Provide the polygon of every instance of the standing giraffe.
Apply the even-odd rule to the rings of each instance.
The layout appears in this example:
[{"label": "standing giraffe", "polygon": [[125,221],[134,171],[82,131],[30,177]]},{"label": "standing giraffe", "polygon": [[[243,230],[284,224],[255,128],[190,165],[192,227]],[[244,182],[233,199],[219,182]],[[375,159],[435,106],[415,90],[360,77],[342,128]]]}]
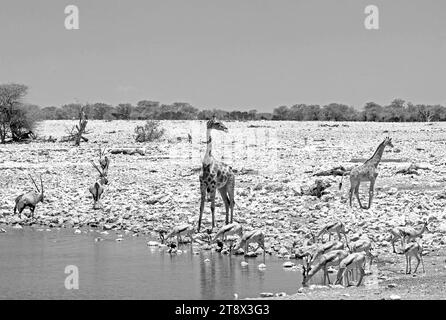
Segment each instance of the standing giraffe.
[{"label": "standing giraffe", "polygon": [[[377,169],[378,165],[381,160],[385,147],[388,146],[393,147],[391,139],[392,138],[386,137],[384,141],[379,145],[372,157],[363,164],[357,167],[353,168],[350,172],[350,183],[349,200],[350,208],[352,205],[352,197],[354,192],[359,204],[362,209],[369,209],[371,205],[373,197],[374,191],[374,187],[376,179],[378,175]],[[370,181],[369,198],[369,203],[368,207],[363,207],[360,200],[359,195],[359,188],[361,181]],[[341,189],[342,185],[342,180],[346,172],[342,177],[339,189]]]},{"label": "standing giraffe", "polygon": [[206,194],[210,195],[212,219],[212,229],[215,225],[215,200],[216,190],[218,189],[225,205],[226,215],[226,224],[229,224],[229,208],[231,211],[231,217],[230,221],[232,224],[233,218],[234,197],[235,177],[231,167],[221,162],[215,160],[212,154],[212,140],[211,133],[212,129],[228,132],[227,127],[213,116],[207,123],[207,147],[205,155],[202,162],[202,171],[199,178],[201,195],[200,212],[197,233],[200,229]]}]

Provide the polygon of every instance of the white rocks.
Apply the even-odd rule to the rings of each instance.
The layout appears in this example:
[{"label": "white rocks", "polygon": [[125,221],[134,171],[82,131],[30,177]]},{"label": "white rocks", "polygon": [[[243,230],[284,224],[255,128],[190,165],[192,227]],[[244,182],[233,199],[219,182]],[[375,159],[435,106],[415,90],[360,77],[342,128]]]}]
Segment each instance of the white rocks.
[{"label": "white rocks", "polygon": [[388,288],[393,288],[397,287],[397,284],[395,283],[390,283],[389,285],[388,283]]},{"label": "white rocks", "polygon": [[12,227],[14,229],[23,229],[23,227],[21,225],[17,224]]},{"label": "white rocks", "polygon": [[262,292],[261,294],[260,292],[260,297],[264,298],[269,297],[273,297],[274,295],[273,293],[267,292]]},{"label": "white rocks", "polygon": [[282,266],[285,268],[290,268],[295,266],[295,263],[294,263],[290,261],[285,261],[287,262],[284,262]]},{"label": "white rocks", "polygon": [[278,252],[278,254],[282,256],[286,255],[290,255],[289,254],[288,250],[284,247],[281,247]]},{"label": "white rocks", "polygon": [[401,300],[401,297],[398,295],[390,295],[389,299],[392,300]]},{"label": "white rocks", "polygon": [[83,232],[79,229],[75,229],[74,233],[76,234],[80,234]]},{"label": "white rocks", "polygon": [[245,261],[242,261],[241,264],[242,267],[247,267],[248,265],[249,264]]},{"label": "white rocks", "polygon": [[388,196],[389,195],[393,195],[397,193],[398,191],[398,189],[394,187],[393,187],[391,188],[387,191]]},{"label": "white rocks", "polygon": [[258,265],[258,269],[261,270],[262,270],[266,269],[266,265],[263,263],[262,263]]},{"label": "white rocks", "polygon": [[207,258],[204,260],[205,263],[209,263],[211,260]]},{"label": "white rocks", "polygon": [[287,293],[283,292],[280,292],[273,295],[276,297],[283,297],[287,296]]},{"label": "white rocks", "polygon": [[147,244],[147,246],[154,247],[159,246],[160,244],[160,242],[156,241],[148,241]]}]

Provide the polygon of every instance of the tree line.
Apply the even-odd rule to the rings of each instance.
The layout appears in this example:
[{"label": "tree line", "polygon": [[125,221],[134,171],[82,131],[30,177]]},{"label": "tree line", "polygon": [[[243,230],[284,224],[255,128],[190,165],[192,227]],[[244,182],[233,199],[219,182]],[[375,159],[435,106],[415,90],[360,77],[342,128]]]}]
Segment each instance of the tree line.
[{"label": "tree line", "polygon": [[217,109],[199,109],[186,102],[176,102],[172,104],[162,104],[156,101],[146,100],[139,101],[136,105],[129,103],[122,103],[114,106],[106,103],[89,103],[85,104],[73,103],[57,106],[50,106],[44,107],[22,102],[28,91],[27,85],[10,83],[8,84],[0,84],[0,142],[4,143],[7,138],[11,138],[13,141],[22,139],[30,134],[35,122],[41,120],[71,120],[78,119],[79,111],[82,107],[88,119],[101,120],[204,120],[216,115],[219,119],[240,121],[257,120],[323,121],[362,121],[385,122],[417,122],[446,121],[446,108],[441,105],[416,104],[399,99],[395,99],[388,105],[383,106],[373,102],[366,103],[361,110],[344,104],[332,103],[326,105],[308,104],[296,104],[292,106],[281,106],[274,108],[272,113],[267,112],[261,113],[254,109],[247,111],[229,111]]},{"label": "tree line", "polygon": [[[252,120],[279,120],[302,121],[361,121],[384,122],[415,122],[446,121],[446,108],[441,105],[414,104],[400,99],[395,99],[388,105],[383,106],[373,102],[366,103],[361,111],[345,104],[331,103],[323,106],[312,104],[297,104],[290,107],[286,106],[281,106],[274,108],[272,113],[261,113],[254,109],[247,111],[229,111],[217,109],[204,109],[200,110],[188,103],[178,102],[171,104],[164,104],[154,101],[143,100],[134,105],[127,103],[114,106],[104,103],[85,104],[85,111],[89,119],[102,120],[113,120],[117,119],[128,120],[204,120],[216,115],[219,119],[243,121]],[[72,103],[57,107],[40,107],[33,105],[28,105],[24,108],[38,120],[55,120],[76,119],[82,104]]]}]

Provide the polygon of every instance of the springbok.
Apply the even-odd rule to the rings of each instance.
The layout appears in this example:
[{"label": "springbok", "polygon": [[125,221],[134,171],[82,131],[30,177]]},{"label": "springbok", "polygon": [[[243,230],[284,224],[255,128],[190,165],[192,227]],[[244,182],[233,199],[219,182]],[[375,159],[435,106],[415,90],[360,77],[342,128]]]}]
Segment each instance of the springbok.
[{"label": "springbok", "polygon": [[301,285],[306,286],[307,282],[322,268],[324,272],[324,286],[326,283],[327,278],[330,285],[330,281],[327,268],[330,266],[334,266],[339,265],[344,258],[348,256],[348,252],[344,250],[334,250],[329,252],[322,255],[320,260],[314,267],[309,270],[303,265],[303,281]]},{"label": "springbok", "polygon": [[360,286],[365,273],[364,269],[366,260],[366,252],[362,251],[360,252],[356,252],[350,254],[340,262],[339,267],[339,271],[338,271],[336,284],[341,283],[342,279],[346,277],[347,286],[350,286],[348,275],[349,271],[353,271],[355,268],[359,270],[360,274],[360,277],[357,283],[357,286]]}]

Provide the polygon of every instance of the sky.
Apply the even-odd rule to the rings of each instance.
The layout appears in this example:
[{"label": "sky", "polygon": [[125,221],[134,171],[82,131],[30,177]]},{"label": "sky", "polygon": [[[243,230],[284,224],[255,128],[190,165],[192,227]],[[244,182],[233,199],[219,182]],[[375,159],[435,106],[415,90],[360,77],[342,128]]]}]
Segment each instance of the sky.
[{"label": "sky", "polygon": [[[136,103],[141,100],[151,100],[163,103],[188,102],[199,108],[218,108],[226,110],[254,110],[270,112],[279,105],[343,103],[360,108],[367,102],[372,101],[385,105],[396,97],[415,103],[446,104],[445,76],[446,72],[446,1],[438,0],[229,0],[222,1],[206,0],[41,0],[37,1],[2,0],[0,15],[0,84],[14,82],[30,86],[26,102],[47,106],[57,106],[73,102]],[[371,4],[379,8],[379,30],[366,30],[364,8]],[[79,30],[65,30],[66,5],[76,5],[79,9]]]}]

